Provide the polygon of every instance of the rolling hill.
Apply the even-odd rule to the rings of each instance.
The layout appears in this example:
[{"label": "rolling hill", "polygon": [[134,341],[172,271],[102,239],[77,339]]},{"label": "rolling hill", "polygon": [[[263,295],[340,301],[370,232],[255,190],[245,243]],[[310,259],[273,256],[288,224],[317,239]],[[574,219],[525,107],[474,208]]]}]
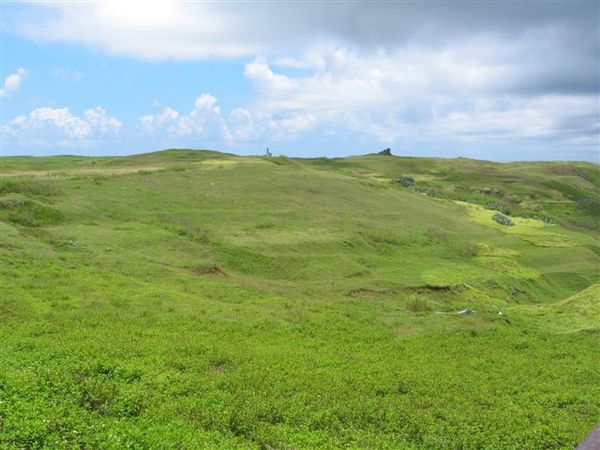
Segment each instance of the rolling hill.
[{"label": "rolling hill", "polygon": [[[243,157],[210,151],[171,150],[126,157],[1,157],[0,204],[0,447],[13,448],[521,448],[573,448],[600,419],[599,337],[600,177],[598,166],[587,163],[545,162],[504,164],[464,159],[413,158],[375,155],[334,159],[311,159]],[[491,219],[497,212],[510,217],[514,226],[504,226]]]}]

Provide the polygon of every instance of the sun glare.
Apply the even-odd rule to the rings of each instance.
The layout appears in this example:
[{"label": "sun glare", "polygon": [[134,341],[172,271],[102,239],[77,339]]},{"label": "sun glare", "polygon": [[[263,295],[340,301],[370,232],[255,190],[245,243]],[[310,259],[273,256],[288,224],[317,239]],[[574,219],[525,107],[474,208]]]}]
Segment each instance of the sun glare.
[{"label": "sun glare", "polygon": [[176,1],[154,1],[131,0],[127,1],[118,1],[102,2],[97,4],[98,12],[100,17],[110,23],[116,23],[122,26],[153,26],[168,25],[173,19],[175,15],[176,5]]}]

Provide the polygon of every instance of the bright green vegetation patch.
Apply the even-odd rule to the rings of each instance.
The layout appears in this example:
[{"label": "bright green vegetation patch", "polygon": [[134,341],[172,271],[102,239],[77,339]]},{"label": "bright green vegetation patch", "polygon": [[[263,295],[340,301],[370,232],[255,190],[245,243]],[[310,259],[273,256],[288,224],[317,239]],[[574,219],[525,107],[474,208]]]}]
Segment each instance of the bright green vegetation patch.
[{"label": "bright green vegetation patch", "polygon": [[[587,198],[598,199],[597,167],[578,163],[495,164],[475,161],[379,157],[337,159],[243,158],[212,152],[175,150],[123,158],[3,158],[0,185],[0,448],[63,449],[95,448],[182,449],[212,448],[283,449],[325,448],[452,449],[572,449],[600,419],[600,374],[598,358],[600,331],[598,275],[600,255],[594,208],[579,208],[574,192],[550,182],[575,183]],[[496,223],[480,196],[529,199],[534,214],[520,201],[511,227]],[[539,217],[551,203],[557,224]],[[412,188],[390,181],[400,176],[412,177]],[[419,191],[425,182],[443,194]]]},{"label": "bright green vegetation patch", "polygon": [[461,202],[465,206],[472,218],[481,224],[491,226],[506,233],[510,233],[536,246],[543,247],[573,247],[578,245],[577,241],[569,238],[570,232],[555,225],[548,224],[541,220],[522,218],[518,218],[512,226],[508,227],[497,223],[492,220],[495,213],[480,206]]}]

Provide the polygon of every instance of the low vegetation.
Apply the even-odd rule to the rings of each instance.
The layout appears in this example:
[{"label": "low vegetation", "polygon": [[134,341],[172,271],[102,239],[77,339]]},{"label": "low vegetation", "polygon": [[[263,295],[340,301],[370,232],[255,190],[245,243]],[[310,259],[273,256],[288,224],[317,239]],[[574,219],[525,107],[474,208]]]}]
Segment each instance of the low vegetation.
[{"label": "low vegetation", "polygon": [[[105,448],[172,449],[220,448],[265,449],[341,448],[416,449],[572,449],[600,419],[600,372],[598,365],[600,314],[598,296],[600,179],[597,166],[584,163],[497,163],[374,155],[341,159],[245,158],[208,151],[173,150],[121,158],[50,157],[44,158],[2,157],[0,188],[0,448],[55,449]],[[496,213],[511,220],[511,226],[494,221]]]}]

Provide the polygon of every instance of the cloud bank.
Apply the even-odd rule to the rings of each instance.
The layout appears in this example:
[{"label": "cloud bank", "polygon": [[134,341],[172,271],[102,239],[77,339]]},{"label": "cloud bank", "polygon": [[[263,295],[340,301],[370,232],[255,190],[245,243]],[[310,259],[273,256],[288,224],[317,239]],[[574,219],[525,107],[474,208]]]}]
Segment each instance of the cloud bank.
[{"label": "cloud bank", "polygon": [[170,107],[137,118],[121,131],[166,142],[205,142],[231,146],[264,142],[291,142],[304,136],[320,136],[317,144],[353,135],[359,139],[388,145],[417,140],[442,143],[450,141],[480,144],[505,142],[507,146],[536,142],[538,147],[574,149],[581,154],[597,151],[600,122],[600,65],[599,4],[595,2],[435,2],[213,3],[119,1],[87,3],[45,3],[8,14],[7,29],[41,42],[64,42],[80,44],[112,54],[153,61],[212,59],[243,62],[244,75],[252,87],[252,100],[224,111],[210,92],[190,100],[191,110],[182,112]]},{"label": "cloud bank", "polygon": [[122,125],[121,121],[107,114],[103,108],[99,107],[89,109],[80,117],[73,115],[67,107],[62,108],[40,107],[28,114],[15,117],[2,128],[4,137],[19,143],[20,145],[36,147],[61,146],[67,147],[80,146],[88,146],[99,140],[118,135]]}]

